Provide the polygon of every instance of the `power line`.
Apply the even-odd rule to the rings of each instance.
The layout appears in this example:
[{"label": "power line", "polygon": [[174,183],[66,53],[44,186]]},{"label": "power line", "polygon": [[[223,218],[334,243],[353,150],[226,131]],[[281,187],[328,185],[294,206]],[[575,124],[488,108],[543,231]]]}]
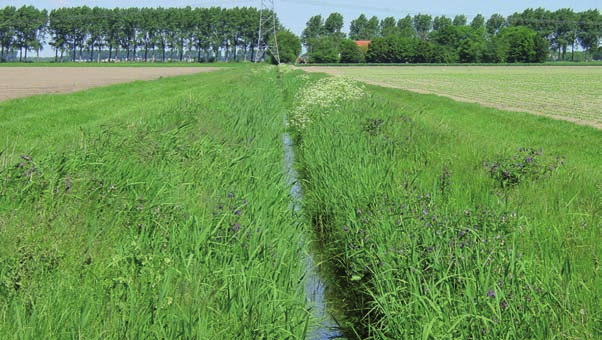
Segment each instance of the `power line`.
[{"label": "power line", "polygon": [[[255,62],[259,62],[261,58],[259,55],[262,50],[263,57],[267,51],[270,51],[277,64],[280,64],[280,59],[277,38],[277,18],[275,7],[275,0],[261,0],[260,18],[258,34],[258,51]],[[268,41],[264,41],[266,36],[263,32],[268,32]],[[270,41],[269,36],[272,36],[273,41]]]}]

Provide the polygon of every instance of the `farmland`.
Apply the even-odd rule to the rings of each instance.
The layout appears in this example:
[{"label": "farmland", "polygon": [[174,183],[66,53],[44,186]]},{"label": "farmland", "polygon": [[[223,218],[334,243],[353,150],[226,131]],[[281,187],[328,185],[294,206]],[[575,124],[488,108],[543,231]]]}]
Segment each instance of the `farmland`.
[{"label": "farmland", "polygon": [[504,110],[527,112],[592,125],[602,129],[602,67],[596,66],[589,67],[517,66],[486,67],[482,66],[445,66],[403,67],[382,66],[378,67],[319,67],[303,68],[306,70],[348,76],[357,80],[373,84],[398,88],[423,93],[430,93],[449,97],[457,100],[476,103]]},{"label": "farmland", "polygon": [[[8,100],[0,103],[0,338],[66,338],[305,339],[321,324],[303,287],[309,276],[304,263],[307,253],[314,252],[328,286],[330,308],[348,339],[502,339],[599,338],[602,334],[602,287],[600,283],[602,182],[601,131],[593,127],[392,88],[381,87],[294,69],[250,65],[213,72],[122,84],[73,93]],[[284,164],[282,135],[287,131],[293,138],[302,197],[301,214],[291,211],[290,185]],[[289,128],[285,128],[282,114],[287,114]]]},{"label": "farmland", "polygon": [[148,80],[171,76],[211,71],[215,68],[169,67],[154,68],[150,67],[141,68],[123,67],[50,67],[46,68],[40,67],[0,67],[0,101],[38,94],[61,93],[78,91],[94,87],[138,80]]}]

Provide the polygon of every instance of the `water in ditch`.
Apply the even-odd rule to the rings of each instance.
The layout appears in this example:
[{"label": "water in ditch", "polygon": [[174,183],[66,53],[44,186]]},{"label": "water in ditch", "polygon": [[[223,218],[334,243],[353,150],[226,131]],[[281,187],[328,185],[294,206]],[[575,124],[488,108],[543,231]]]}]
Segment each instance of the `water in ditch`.
[{"label": "water in ditch", "polygon": [[[341,338],[342,336],[334,319],[328,310],[328,302],[326,296],[326,286],[325,281],[320,274],[315,260],[315,256],[310,250],[304,260],[306,272],[305,279],[305,292],[309,299],[308,304],[313,314],[320,322],[318,327],[310,330],[307,340],[321,340]],[[301,214],[301,204],[302,194],[301,187],[297,180],[297,173],[294,167],[295,158],[293,148],[293,142],[288,133],[283,134],[284,154],[284,162],[286,170],[288,183],[290,186],[290,192],[292,199],[291,208],[296,214]]]}]

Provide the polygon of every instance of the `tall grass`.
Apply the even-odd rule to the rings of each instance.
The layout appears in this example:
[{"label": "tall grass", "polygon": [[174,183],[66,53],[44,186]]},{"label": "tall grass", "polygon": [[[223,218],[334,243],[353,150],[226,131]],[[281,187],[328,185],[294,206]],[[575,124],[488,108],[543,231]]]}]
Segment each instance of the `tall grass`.
[{"label": "tall grass", "polygon": [[[319,104],[308,105],[312,98],[302,98],[290,116],[293,122],[310,122],[295,125],[299,173],[303,179],[304,209],[321,242],[327,265],[336,283],[349,337],[376,339],[502,339],[599,338],[602,334],[602,287],[599,276],[602,234],[602,155],[600,149],[602,133],[596,129],[524,114],[504,112],[442,98],[368,86],[360,99],[334,102],[326,109]],[[308,94],[324,85],[312,76],[292,74],[307,80]]]},{"label": "tall grass", "polygon": [[282,162],[282,113],[287,105],[273,71],[258,68],[242,68],[205,74],[120,85],[72,94],[22,99],[0,103],[0,338],[33,339],[153,339],[303,339],[316,320],[308,313],[303,288],[303,254],[307,247],[301,224],[289,209],[290,199]]}]

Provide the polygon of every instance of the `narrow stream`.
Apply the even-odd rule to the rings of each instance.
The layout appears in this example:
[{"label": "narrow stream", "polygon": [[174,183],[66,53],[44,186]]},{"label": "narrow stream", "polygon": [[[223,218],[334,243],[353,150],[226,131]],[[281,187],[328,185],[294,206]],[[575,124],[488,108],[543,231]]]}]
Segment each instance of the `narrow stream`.
[{"label": "narrow stream", "polygon": [[[339,331],[336,323],[328,311],[325,295],[325,281],[320,275],[318,268],[314,261],[314,254],[310,251],[304,260],[306,269],[305,284],[305,292],[309,300],[307,302],[314,315],[320,322],[319,327],[311,330],[307,338],[309,340],[322,340],[340,338],[342,335]],[[293,142],[288,133],[283,133],[284,149],[284,163],[286,168],[288,184],[291,186],[290,192],[292,197],[291,208],[296,213],[301,213],[301,202],[302,196],[301,187],[297,180],[297,173],[294,167],[295,158],[293,148]]]}]

